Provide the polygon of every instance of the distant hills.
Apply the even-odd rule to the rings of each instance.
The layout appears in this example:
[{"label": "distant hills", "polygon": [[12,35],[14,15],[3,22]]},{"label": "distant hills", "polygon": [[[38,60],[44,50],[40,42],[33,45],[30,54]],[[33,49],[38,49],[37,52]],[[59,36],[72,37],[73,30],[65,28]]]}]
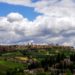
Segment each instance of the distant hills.
[{"label": "distant hills", "polygon": [[31,45],[27,44],[29,45],[0,45],[0,51],[8,51],[21,50],[19,49],[24,50],[33,49],[31,50],[36,49],[44,49],[55,48],[58,49],[56,48],[61,49],[65,50],[63,49],[75,50],[74,47],[70,46],[66,46],[54,45],[37,45],[29,44]]}]

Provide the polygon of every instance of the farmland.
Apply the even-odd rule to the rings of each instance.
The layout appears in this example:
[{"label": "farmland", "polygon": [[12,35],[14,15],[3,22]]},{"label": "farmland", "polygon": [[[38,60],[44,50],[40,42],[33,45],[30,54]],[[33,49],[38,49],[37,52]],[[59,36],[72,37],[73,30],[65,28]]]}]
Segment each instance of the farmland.
[{"label": "farmland", "polygon": [[71,75],[75,74],[75,49],[72,47],[68,46],[64,46],[52,45],[54,46],[48,45],[25,45],[27,46],[21,45],[22,46],[16,45],[14,45],[9,46],[0,46],[0,75],[61,75],[59,74],[66,75]]}]

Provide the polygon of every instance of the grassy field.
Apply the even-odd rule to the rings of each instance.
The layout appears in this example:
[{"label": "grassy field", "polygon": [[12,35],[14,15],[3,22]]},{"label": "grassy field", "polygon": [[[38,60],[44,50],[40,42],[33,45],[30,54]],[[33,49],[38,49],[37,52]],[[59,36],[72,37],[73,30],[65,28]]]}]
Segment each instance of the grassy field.
[{"label": "grassy field", "polygon": [[22,56],[23,54],[21,52],[17,51],[15,52],[7,52],[2,54],[2,56]]},{"label": "grassy field", "polygon": [[23,68],[23,64],[14,62],[2,60],[0,60],[0,65],[1,65],[8,68],[14,69],[15,68],[20,68],[18,67]]},{"label": "grassy field", "polygon": [[13,72],[11,71],[15,70],[22,69],[24,68],[24,65],[21,63],[13,62],[4,60],[0,60],[0,75],[6,75],[7,71]]},{"label": "grassy field", "polygon": [[[75,56],[75,52],[71,50],[69,50],[69,48],[53,47],[52,48],[44,49],[36,49],[32,50],[28,48],[28,50],[20,50],[22,49],[14,51],[10,51],[2,52],[2,54],[0,56],[0,75],[59,75],[59,74],[55,74],[55,72],[59,73],[58,72],[60,71],[60,73],[62,73],[61,70],[62,72],[64,68],[65,69],[64,67],[68,67],[67,68],[64,72],[65,72],[65,74],[68,72],[70,72],[70,75],[74,74],[73,73],[73,71],[71,74],[71,68],[73,68],[74,70],[75,66],[75,59],[74,61]],[[70,61],[68,61],[66,65],[66,62],[68,60]],[[55,70],[55,69],[59,69],[56,71]],[[65,65],[65,66],[63,65],[64,63]],[[50,70],[53,69],[52,71]],[[69,69],[68,71],[66,70]],[[55,66],[57,67],[54,67]]]}]

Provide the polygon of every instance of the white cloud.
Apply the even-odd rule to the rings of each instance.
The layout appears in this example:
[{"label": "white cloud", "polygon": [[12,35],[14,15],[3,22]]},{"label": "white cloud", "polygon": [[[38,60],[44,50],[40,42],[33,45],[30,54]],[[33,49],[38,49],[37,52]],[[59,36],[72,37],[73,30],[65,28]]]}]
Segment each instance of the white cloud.
[{"label": "white cloud", "polygon": [[[45,16],[41,15],[43,16],[38,16],[34,21],[30,21],[26,18],[24,18],[21,14],[17,13],[11,13],[9,14],[5,17],[0,17],[0,44],[20,44],[25,43],[31,41],[33,41],[35,43],[57,43],[64,44],[68,42],[72,44],[73,45],[75,44],[73,43],[75,40],[74,41],[75,34],[74,36],[75,32],[75,18],[73,17],[69,18],[71,17],[60,17],[62,18],[58,17],[60,18],[56,17],[54,18],[49,16],[43,15]],[[14,17],[15,15],[16,17],[15,19]],[[10,20],[11,17],[11,22]],[[12,16],[13,15],[13,18]],[[70,20],[71,19],[73,20]]]},{"label": "white cloud", "polygon": [[12,22],[17,21],[21,21],[23,18],[23,16],[17,13],[9,13],[11,14],[7,15],[8,21]]},{"label": "white cloud", "polygon": [[11,4],[19,5],[23,5],[28,6],[31,2],[31,0],[0,0],[0,2],[4,2],[5,4],[5,2]]},{"label": "white cloud", "polygon": [[[75,35],[75,8],[74,8],[75,6],[73,2],[72,1],[74,0],[59,0],[61,1],[55,0],[41,0],[41,1],[34,3],[33,4],[30,0],[28,3],[30,7],[30,3],[31,5],[31,6],[35,7],[35,11],[38,12],[43,13],[43,15],[37,16],[35,20],[34,21],[30,21],[26,18],[24,18],[21,14],[17,13],[11,13],[9,14],[5,17],[1,17],[0,20],[0,43],[1,43],[5,44],[3,43],[14,44],[14,43],[21,44],[27,42],[32,41],[36,43],[57,43],[65,45],[71,45],[75,46],[75,39],[74,41]],[[13,0],[11,0],[12,4],[13,2]],[[7,0],[9,2],[11,1],[9,0],[9,1]],[[26,3],[27,0],[25,0]],[[19,0],[15,0],[17,1]],[[24,6],[24,3],[23,4]]]}]

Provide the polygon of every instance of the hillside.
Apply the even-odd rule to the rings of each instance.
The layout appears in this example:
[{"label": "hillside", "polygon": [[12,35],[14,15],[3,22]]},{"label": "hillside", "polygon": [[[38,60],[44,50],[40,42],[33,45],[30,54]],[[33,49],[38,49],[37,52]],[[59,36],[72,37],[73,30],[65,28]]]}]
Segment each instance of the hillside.
[{"label": "hillside", "polygon": [[0,45],[0,75],[9,75],[7,74],[12,75],[61,75],[59,74],[67,75],[71,75],[75,74],[75,51],[74,47],[67,46],[51,45],[36,45],[30,44],[32,45],[7,45],[9,46]]}]

